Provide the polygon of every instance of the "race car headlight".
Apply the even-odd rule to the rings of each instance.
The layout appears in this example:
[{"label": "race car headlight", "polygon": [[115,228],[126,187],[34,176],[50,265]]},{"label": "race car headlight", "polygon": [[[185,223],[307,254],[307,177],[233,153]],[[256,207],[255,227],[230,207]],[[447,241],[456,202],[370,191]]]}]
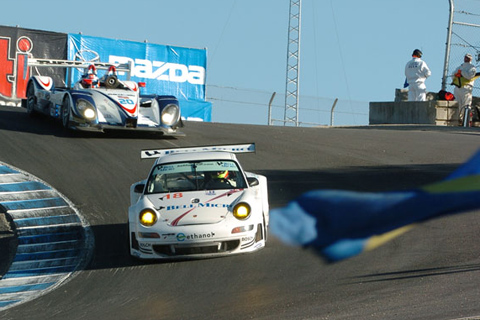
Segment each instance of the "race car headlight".
[{"label": "race car headlight", "polygon": [[89,120],[91,120],[95,118],[96,116],[96,112],[92,104],[89,102],[83,99],[78,99],[76,103],[77,109],[83,117]]},{"label": "race car headlight", "polygon": [[175,104],[168,104],[162,111],[161,116],[161,120],[164,125],[172,126],[176,124],[179,120],[180,114],[179,106]]},{"label": "race car headlight", "polygon": [[240,220],[243,220],[249,217],[251,212],[251,208],[250,205],[244,202],[242,202],[235,205],[232,212],[235,217]]},{"label": "race car headlight", "polygon": [[157,216],[155,212],[153,210],[149,209],[145,209],[141,211],[139,216],[139,220],[142,225],[148,227],[153,226],[157,221]]}]

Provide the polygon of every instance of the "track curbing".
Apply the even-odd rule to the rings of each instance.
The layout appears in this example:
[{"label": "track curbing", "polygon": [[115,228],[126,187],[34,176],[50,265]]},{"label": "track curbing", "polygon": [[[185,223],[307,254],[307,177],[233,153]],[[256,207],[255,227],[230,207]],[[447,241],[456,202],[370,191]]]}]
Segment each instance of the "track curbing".
[{"label": "track curbing", "polygon": [[0,162],[0,212],[6,215],[10,219],[14,234],[18,243],[16,253],[6,273],[0,279],[0,311],[34,299],[54,289],[64,283],[87,264],[93,251],[93,234],[87,222],[69,199],[40,179],[11,165]]}]

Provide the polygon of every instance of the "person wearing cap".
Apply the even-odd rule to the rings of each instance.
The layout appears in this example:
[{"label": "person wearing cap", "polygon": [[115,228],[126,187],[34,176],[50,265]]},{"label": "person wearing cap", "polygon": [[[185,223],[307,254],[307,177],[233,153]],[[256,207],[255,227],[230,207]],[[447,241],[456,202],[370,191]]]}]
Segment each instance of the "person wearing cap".
[{"label": "person wearing cap", "polygon": [[[461,111],[463,107],[467,106],[471,106],[472,102],[472,94],[474,82],[477,77],[476,74],[476,70],[475,66],[471,63],[472,59],[472,55],[467,53],[464,57],[464,62],[460,66],[455,69],[453,76],[454,93],[455,99],[458,103],[459,111]],[[460,112],[460,116],[463,116],[462,112]]]},{"label": "person wearing cap", "polygon": [[412,59],[406,64],[405,69],[406,83],[407,81],[409,89],[408,94],[408,101],[426,101],[426,89],[425,80],[432,74],[427,64],[421,58],[423,54],[419,49],[415,49],[412,54]]}]

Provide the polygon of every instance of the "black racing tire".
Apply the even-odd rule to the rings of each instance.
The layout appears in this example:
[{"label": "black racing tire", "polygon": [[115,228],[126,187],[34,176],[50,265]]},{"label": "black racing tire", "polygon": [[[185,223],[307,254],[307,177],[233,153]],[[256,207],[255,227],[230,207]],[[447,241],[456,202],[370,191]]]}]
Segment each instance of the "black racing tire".
[{"label": "black racing tire", "polygon": [[61,110],[61,118],[63,127],[67,130],[70,128],[70,121],[71,105],[70,98],[68,95],[64,98]]},{"label": "black racing tire", "polygon": [[38,113],[37,109],[36,111],[37,103],[37,99],[35,95],[35,89],[34,84],[33,82],[29,82],[26,92],[27,103],[26,104],[27,114],[31,117],[35,117]]}]

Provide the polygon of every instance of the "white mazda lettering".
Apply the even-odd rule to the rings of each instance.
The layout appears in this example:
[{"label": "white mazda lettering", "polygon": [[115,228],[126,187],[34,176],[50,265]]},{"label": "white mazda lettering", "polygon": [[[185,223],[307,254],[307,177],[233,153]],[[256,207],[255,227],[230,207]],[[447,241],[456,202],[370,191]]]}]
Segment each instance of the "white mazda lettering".
[{"label": "white mazda lettering", "polygon": [[132,76],[147,78],[151,78],[152,64],[149,60],[141,59],[135,59],[135,62],[132,74]]},{"label": "white mazda lettering", "polygon": [[192,84],[197,84],[202,85],[204,84],[205,74],[205,68],[204,68],[200,66],[191,65],[193,66],[189,66],[188,80],[187,81]]},{"label": "white mazda lettering", "polygon": [[110,55],[109,58],[109,63],[116,64],[130,63],[133,65],[132,76],[140,77],[150,79],[155,79],[164,81],[179,82],[177,83],[188,82],[197,85],[203,85],[205,82],[205,67],[193,65],[188,66],[181,64],[158,61],[151,61],[144,59],[133,59],[126,57]]},{"label": "white mazda lettering", "polygon": [[164,80],[168,81],[168,75],[165,74],[168,69],[168,64],[160,61],[154,61],[153,64],[154,67],[158,67],[158,69],[153,73],[151,78],[154,78],[160,80]]}]

